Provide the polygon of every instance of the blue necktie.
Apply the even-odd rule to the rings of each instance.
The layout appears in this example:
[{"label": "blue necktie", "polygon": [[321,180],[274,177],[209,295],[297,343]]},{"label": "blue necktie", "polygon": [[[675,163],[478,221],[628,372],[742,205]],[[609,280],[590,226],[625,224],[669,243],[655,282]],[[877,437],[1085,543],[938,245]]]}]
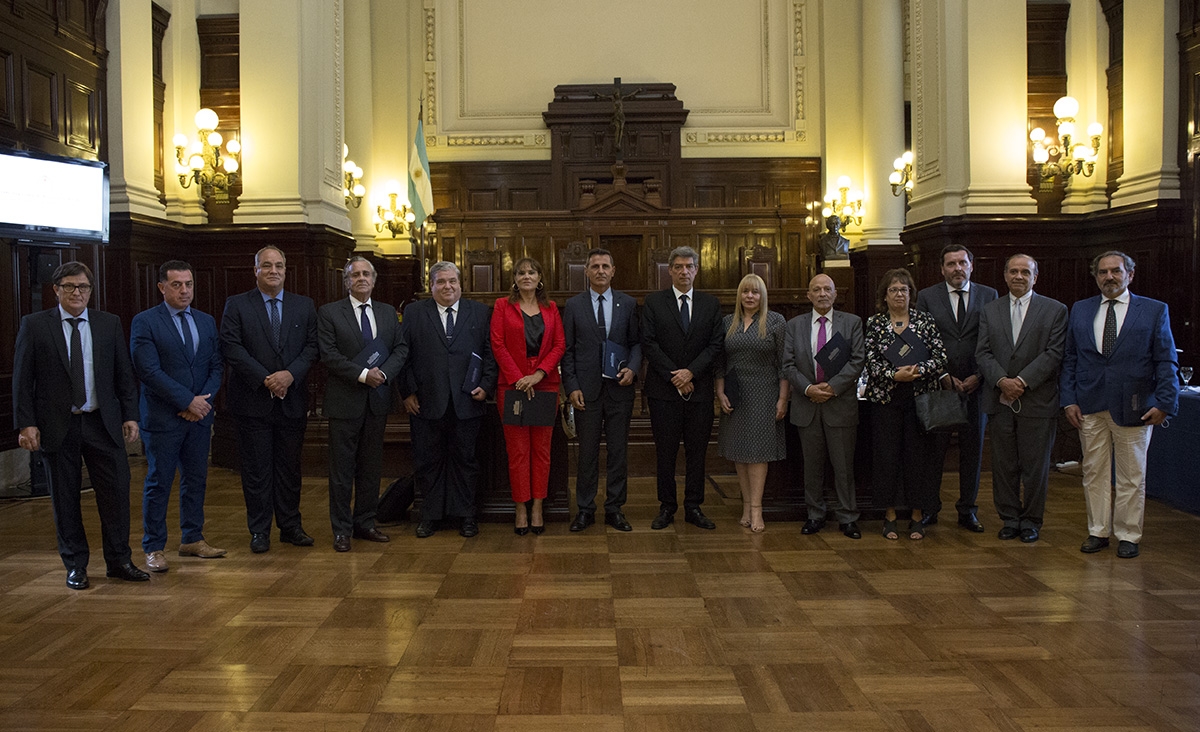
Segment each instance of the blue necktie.
[{"label": "blue necktie", "polygon": [[449,308],[446,312],[445,331],[447,340],[453,339],[454,323],[454,312],[453,308]]},{"label": "blue necktie", "polygon": [[363,333],[363,343],[369,345],[374,339],[371,324],[367,314],[367,304],[360,305],[361,311],[361,325]]},{"label": "blue necktie", "polygon": [[191,328],[187,318],[187,311],[182,311],[177,315],[180,319],[184,345],[189,358],[195,355],[196,350],[193,338],[192,337]]}]

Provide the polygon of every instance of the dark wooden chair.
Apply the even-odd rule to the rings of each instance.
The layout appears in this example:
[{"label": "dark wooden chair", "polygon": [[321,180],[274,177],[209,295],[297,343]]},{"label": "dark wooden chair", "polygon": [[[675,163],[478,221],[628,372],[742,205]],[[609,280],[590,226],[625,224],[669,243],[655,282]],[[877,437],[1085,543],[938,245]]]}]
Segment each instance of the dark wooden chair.
[{"label": "dark wooden chair", "polygon": [[588,248],[585,242],[581,241],[569,242],[566,248],[558,250],[558,268],[556,288],[559,292],[574,294],[581,292],[587,287],[586,269]]}]

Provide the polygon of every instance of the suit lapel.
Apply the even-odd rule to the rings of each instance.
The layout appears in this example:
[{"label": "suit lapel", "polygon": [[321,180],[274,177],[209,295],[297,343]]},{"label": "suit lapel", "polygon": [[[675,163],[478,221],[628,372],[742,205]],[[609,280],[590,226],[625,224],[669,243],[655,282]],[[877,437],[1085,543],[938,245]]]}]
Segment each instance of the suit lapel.
[{"label": "suit lapel", "polygon": [[285,298],[281,298],[281,331],[280,344],[275,344],[268,313],[268,306],[262,298],[262,292],[256,289],[249,294],[250,306],[256,313],[256,320],[262,329],[265,340],[276,352],[282,352],[282,342],[286,341],[288,332],[288,321],[289,313],[293,308],[282,307]]},{"label": "suit lapel", "polygon": [[1113,355],[1118,353],[1126,339],[1126,333],[1130,332],[1131,327],[1137,329],[1137,322],[1142,314],[1142,304],[1139,298],[1135,297],[1130,292],[1130,300],[1127,306],[1127,310],[1125,318],[1118,333],[1113,349]]},{"label": "suit lapel", "polygon": [[57,304],[54,308],[46,311],[47,317],[47,324],[66,373],[70,374],[70,360],[60,312]]},{"label": "suit lapel", "polygon": [[[1040,296],[1034,294],[1031,298],[1026,312],[1023,317],[1021,330],[1013,349],[1015,351],[1026,340],[1029,333],[1036,328],[1036,321],[1040,317],[1042,310],[1042,302]],[[1010,321],[1010,332],[1011,330],[1011,319]]]}]

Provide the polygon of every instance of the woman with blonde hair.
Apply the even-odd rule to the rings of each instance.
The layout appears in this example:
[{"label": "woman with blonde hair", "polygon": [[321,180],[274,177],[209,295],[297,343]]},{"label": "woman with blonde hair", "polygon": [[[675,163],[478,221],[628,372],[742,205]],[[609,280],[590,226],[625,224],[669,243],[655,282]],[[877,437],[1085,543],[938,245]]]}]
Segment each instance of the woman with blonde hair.
[{"label": "woman with blonde hair", "polygon": [[757,274],[748,274],[739,282],[734,313],[724,318],[722,326],[725,331],[724,349],[715,369],[715,386],[722,413],[718,437],[718,454],[735,463],[743,502],[741,525],[756,533],[763,531],[762,500],[769,462],[786,458],[785,425],[790,389],[782,370],[785,335],[785,319],[781,314],[769,311],[766,284]]}]

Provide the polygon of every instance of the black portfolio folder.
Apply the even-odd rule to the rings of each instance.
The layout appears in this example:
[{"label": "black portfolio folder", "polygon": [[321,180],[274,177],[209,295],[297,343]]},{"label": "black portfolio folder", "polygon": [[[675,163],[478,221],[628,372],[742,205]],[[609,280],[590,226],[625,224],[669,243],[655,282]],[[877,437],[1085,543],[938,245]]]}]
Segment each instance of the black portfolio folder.
[{"label": "black portfolio folder", "polygon": [[609,379],[618,379],[618,373],[624,368],[628,366],[629,352],[627,348],[609,339],[605,339],[603,346],[603,353],[602,376]]},{"label": "black portfolio folder", "polygon": [[897,336],[884,352],[885,356],[892,365],[898,368],[904,366],[917,364],[930,358],[930,354],[928,349],[918,336],[908,328]]},{"label": "black portfolio folder", "polygon": [[533,400],[529,399],[525,391],[515,390],[506,390],[504,394],[504,424],[518,426],[552,426],[557,416],[557,392],[535,391]]},{"label": "black portfolio folder", "polygon": [[470,361],[462,387],[463,392],[470,393],[480,386],[482,373],[482,358],[476,353],[472,352]]},{"label": "black portfolio folder", "polygon": [[826,381],[839,373],[848,362],[851,355],[851,349],[849,343],[840,332],[834,332],[833,336],[828,340],[826,344],[815,356],[815,360],[822,367]]}]

